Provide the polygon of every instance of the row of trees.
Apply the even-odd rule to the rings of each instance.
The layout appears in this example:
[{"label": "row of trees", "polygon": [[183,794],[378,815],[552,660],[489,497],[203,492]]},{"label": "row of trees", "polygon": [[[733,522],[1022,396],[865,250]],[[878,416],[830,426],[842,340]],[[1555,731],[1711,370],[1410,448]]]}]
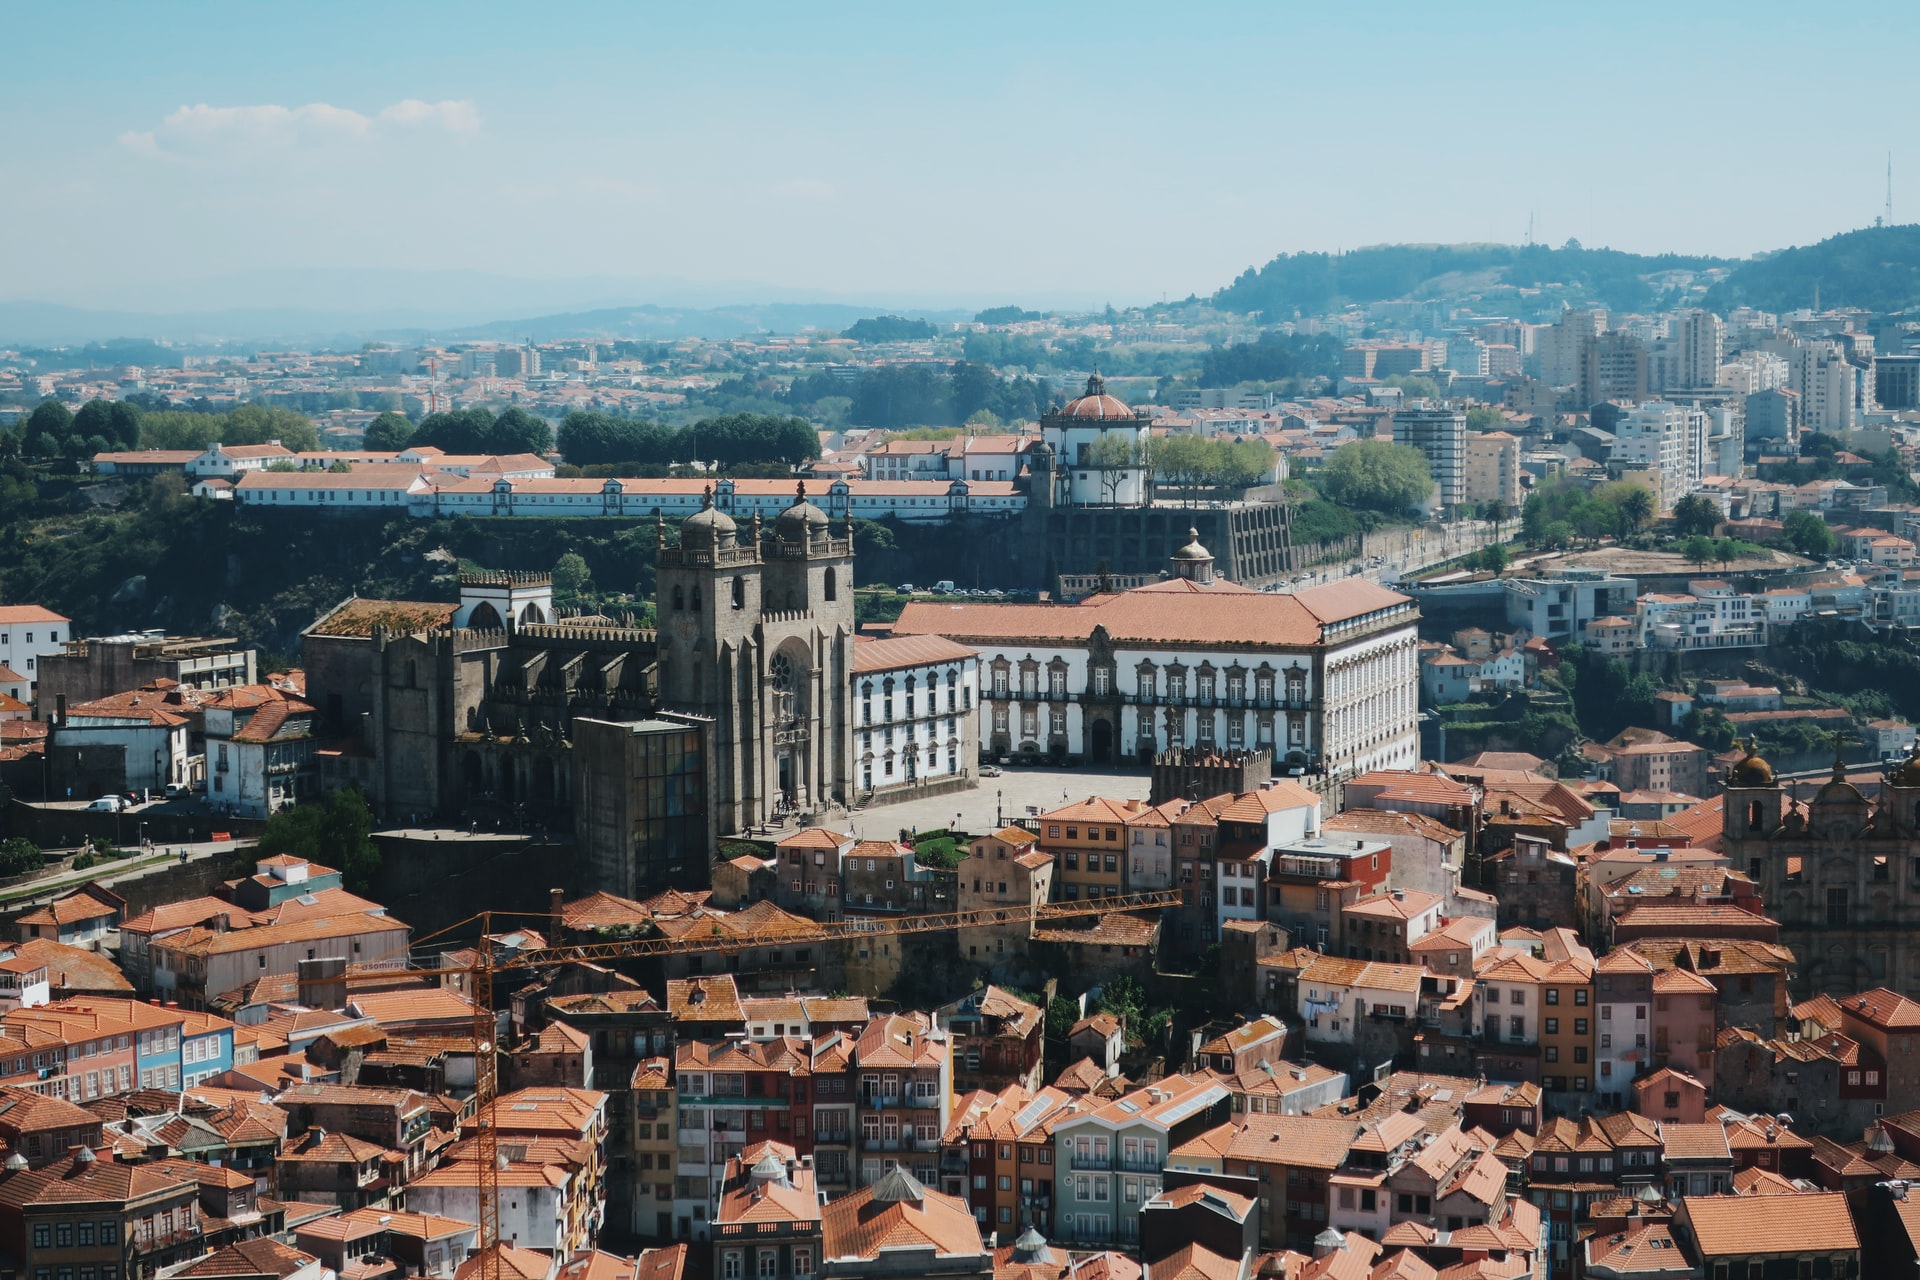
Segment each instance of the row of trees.
[{"label": "row of trees", "polygon": [[12,431],[0,432],[0,452],[45,460],[64,459],[79,461],[105,451],[147,449],[200,450],[217,441],[228,444],[262,444],[276,440],[294,452],[319,449],[318,431],[306,416],[280,407],[250,403],[222,411],[144,408],[134,400],[92,400],[73,413],[57,400],[49,399],[36,406]]},{"label": "row of trees", "polygon": [[698,461],[716,461],[726,466],[747,463],[781,463],[796,466],[820,455],[818,433],[804,418],[754,414],[733,414],[703,419],[679,430],[641,419],[625,418],[593,410],[575,410],[563,419],[558,432],[558,446],[570,464],[582,466],[618,466],[632,463],[637,469]]},{"label": "row of trees", "polygon": [[[1031,377],[1004,379],[987,365],[961,360],[942,370],[921,365],[896,365],[873,368],[852,385],[849,418],[854,424],[885,429],[934,425],[961,425],[986,413],[1003,422],[1037,419],[1049,403],[1048,385]],[[847,384],[837,384],[844,393]]]}]

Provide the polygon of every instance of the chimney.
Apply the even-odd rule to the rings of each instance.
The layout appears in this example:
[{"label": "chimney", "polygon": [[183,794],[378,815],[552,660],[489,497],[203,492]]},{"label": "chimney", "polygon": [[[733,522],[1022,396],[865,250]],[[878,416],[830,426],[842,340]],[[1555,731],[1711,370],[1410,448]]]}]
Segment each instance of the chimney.
[{"label": "chimney", "polygon": [[67,719],[67,694],[59,693],[56,697],[55,720],[56,725],[64,726]]},{"label": "chimney", "polygon": [[550,941],[557,945],[562,940],[563,924],[563,905],[564,893],[561,888],[550,888],[549,895],[551,924],[550,925]]}]

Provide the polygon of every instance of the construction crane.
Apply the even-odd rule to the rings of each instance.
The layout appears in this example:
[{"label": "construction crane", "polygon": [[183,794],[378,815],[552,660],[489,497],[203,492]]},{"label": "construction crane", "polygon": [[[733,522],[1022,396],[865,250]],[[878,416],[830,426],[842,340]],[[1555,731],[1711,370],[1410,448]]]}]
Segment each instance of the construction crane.
[{"label": "construction crane", "polygon": [[500,1280],[499,1243],[499,1145],[495,1110],[498,1092],[498,1027],[493,1005],[493,983],[498,973],[625,959],[737,953],[760,947],[920,934],[999,925],[1028,925],[1129,911],[1157,910],[1180,905],[1185,897],[1177,890],[1167,890],[1063,902],[884,917],[857,917],[800,925],[743,936],[719,933],[683,938],[652,937],[546,946],[496,958],[493,946],[494,916],[535,914],[484,912],[419,941],[423,943],[479,925],[475,964],[435,972],[465,974],[473,1010],[471,1032],[475,1048],[474,1142],[479,1218],[479,1280]]}]

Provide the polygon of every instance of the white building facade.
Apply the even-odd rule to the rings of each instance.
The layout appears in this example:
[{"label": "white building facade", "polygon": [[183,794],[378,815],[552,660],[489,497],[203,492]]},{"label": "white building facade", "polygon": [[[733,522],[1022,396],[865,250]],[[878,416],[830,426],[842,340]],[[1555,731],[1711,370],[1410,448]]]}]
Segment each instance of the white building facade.
[{"label": "white building facade", "polygon": [[0,606],[0,667],[7,667],[24,678],[30,695],[38,680],[38,659],[63,652],[65,641],[71,639],[70,619],[37,605]]},{"label": "white building facade", "polygon": [[911,603],[895,624],[895,635],[941,635],[980,654],[980,740],[987,753],[1110,762],[1125,756],[1146,758],[1173,747],[1270,748],[1281,769],[1334,778],[1382,768],[1412,768],[1417,758],[1417,608],[1407,597],[1356,578],[1291,594],[1258,593],[1212,577],[1212,557],[1195,537],[1173,556],[1175,576],[1163,582],[1065,605]]},{"label": "white building facade", "polygon": [[857,731],[855,768],[860,792],[872,793],[931,786],[943,789],[971,784],[979,764],[979,657],[972,649],[937,636],[856,639],[853,661]]}]

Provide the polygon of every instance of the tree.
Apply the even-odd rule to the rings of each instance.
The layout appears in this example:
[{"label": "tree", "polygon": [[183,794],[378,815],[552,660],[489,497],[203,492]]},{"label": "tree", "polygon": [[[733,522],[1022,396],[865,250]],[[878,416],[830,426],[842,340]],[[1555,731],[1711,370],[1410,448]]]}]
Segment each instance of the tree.
[{"label": "tree", "polygon": [[1703,535],[1695,535],[1684,539],[1679,548],[1681,555],[1690,562],[1701,567],[1715,558],[1716,548],[1714,540]]},{"label": "tree", "polygon": [[1492,543],[1482,549],[1479,555],[1480,567],[1499,577],[1510,564],[1510,555],[1506,546],[1500,543]]},{"label": "tree", "polygon": [[1482,405],[1468,409],[1466,413],[1466,425],[1469,430],[1478,431],[1488,431],[1504,429],[1508,422],[1503,410],[1496,407]]},{"label": "tree", "polygon": [[1683,537],[1694,535],[1710,535],[1722,521],[1722,512],[1711,500],[1699,495],[1687,495],[1676,503],[1673,510],[1673,520],[1676,533]]},{"label": "tree", "polygon": [[1788,513],[1783,522],[1783,532],[1789,546],[1799,554],[1814,558],[1823,558],[1831,553],[1836,542],[1830,526],[1814,512],[1806,510],[1796,510]]},{"label": "tree", "polygon": [[1354,440],[1340,446],[1328,460],[1317,478],[1318,487],[1329,500],[1345,506],[1398,514],[1422,504],[1433,494],[1434,486],[1426,456],[1414,447],[1375,440]]},{"label": "tree", "polygon": [[17,876],[40,870],[45,865],[41,849],[23,837],[14,837],[0,842],[0,876]]},{"label": "tree", "polygon": [[72,420],[71,429],[73,433],[88,437],[100,437],[108,441],[113,448],[132,449],[137,446],[140,436],[140,412],[134,405],[125,402],[96,399],[85,404]]},{"label": "tree", "polygon": [[380,865],[380,853],[370,838],[372,814],[359,790],[343,788],[322,801],[311,801],[278,811],[268,819],[258,839],[258,853],[263,856],[286,854],[341,868],[346,888],[357,894],[367,894]]},{"label": "tree", "polygon": [[1416,375],[1392,375],[1384,380],[1384,385],[1399,388],[1406,399],[1425,399],[1429,401],[1438,401],[1442,396],[1439,386],[1432,378]]},{"label": "tree", "polygon": [[558,559],[552,573],[552,586],[557,600],[576,600],[591,588],[591,579],[588,567],[583,557],[576,552],[567,552]]},{"label": "tree", "polygon": [[415,429],[411,421],[397,412],[382,412],[368,425],[363,440],[363,447],[369,451],[384,452],[398,452],[406,449],[411,442]]},{"label": "tree", "polygon": [[1104,432],[1088,446],[1076,465],[1097,469],[1104,499],[1109,503],[1116,501],[1118,490],[1138,465],[1140,458],[1140,451],[1131,431]]},{"label": "tree", "polygon": [[237,406],[227,414],[219,438],[225,444],[265,444],[275,442],[292,452],[316,452],[320,447],[318,432],[311,421],[303,415],[288,409],[254,403]]},{"label": "tree", "polygon": [[554,439],[552,426],[545,420],[514,406],[508,409],[494,419],[485,438],[485,452],[501,455],[522,454],[544,455],[553,449]]},{"label": "tree", "polygon": [[1623,534],[1629,534],[1645,528],[1651,524],[1657,512],[1657,504],[1651,491],[1640,485],[1634,484],[1625,486],[1626,492],[1622,494],[1618,506]]},{"label": "tree", "polygon": [[891,315],[882,315],[857,320],[842,336],[861,342],[884,343],[931,339],[937,332],[927,321]]},{"label": "tree", "polygon": [[352,465],[347,459],[337,458],[330,462],[327,468],[328,472],[334,474],[344,474],[352,472]]},{"label": "tree", "polygon": [[1191,502],[1208,469],[1207,442],[1199,436],[1186,432],[1175,432],[1148,440],[1146,459],[1157,480],[1164,479],[1168,484],[1186,490],[1187,501]]},{"label": "tree", "polygon": [[56,457],[72,428],[73,416],[57,399],[46,399],[36,406],[26,419],[22,434],[29,443],[30,451],[37,457]]}]

